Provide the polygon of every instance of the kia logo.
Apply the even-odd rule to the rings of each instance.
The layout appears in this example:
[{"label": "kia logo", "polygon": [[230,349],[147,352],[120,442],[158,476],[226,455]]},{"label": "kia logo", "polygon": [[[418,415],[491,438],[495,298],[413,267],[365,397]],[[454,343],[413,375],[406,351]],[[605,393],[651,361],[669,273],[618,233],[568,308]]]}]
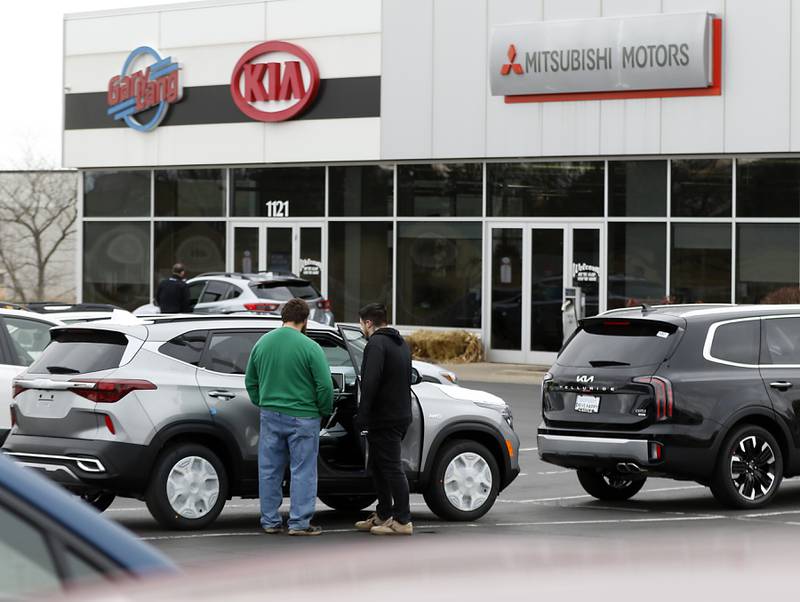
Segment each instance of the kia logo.
[{"label": "kia logo", "polygon": [[231,92],[235,105],[246,115],[255,120],[266,122],[276,122],[288,120],[300,114],[313,102],[319,89],[320,79],[318,67],[313,57],[299,46],[284,41],[269,41],[257,45],[250,49],[239,59],[232,73]]},{"label": "kia logo", "polygon": [[576,378],[577,382],[582,383],[590,383],[594,381],[594,376],[586,375],[581,375]]}]

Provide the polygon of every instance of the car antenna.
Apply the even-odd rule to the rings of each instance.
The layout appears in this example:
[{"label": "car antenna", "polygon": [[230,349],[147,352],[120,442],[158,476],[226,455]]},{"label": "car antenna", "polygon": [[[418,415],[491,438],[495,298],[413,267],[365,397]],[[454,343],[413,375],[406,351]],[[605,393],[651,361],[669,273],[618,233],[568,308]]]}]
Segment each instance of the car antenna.
[{"label": "car antenna", "polygon": [[643,315],[648,313],[652,311],[652,307],[645,303],[641,303],[640,305],[642,309],[642,313]]}]

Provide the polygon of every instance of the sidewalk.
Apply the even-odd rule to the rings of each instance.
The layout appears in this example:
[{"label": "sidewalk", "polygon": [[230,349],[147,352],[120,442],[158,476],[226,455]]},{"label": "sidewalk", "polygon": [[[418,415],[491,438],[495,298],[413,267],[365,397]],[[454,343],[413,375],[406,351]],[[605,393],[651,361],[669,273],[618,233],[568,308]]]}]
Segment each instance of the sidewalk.
[{"label": "sidewalk", "polygon": [[498,383],[541,385],[542,378],[549,366],[522,364],[506,364],[482,362],[483,363],[455,364],[440,364],[457,374],[459,381],[468,381]]}]

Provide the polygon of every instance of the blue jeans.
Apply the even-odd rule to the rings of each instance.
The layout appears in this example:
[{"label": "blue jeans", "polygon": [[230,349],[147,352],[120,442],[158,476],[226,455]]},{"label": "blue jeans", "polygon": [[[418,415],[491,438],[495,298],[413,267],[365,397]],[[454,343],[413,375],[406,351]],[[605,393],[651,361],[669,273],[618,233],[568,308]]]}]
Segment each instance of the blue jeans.
[{"label": "blue jeans", "polygon": [[283,522],[278,512],[283,500],[282,484],[288,462],[291,476],[289,530],[303,530],[308,528],[315,509],[317,490],[317,462],[319,447],[320,418],[299,418],[268,410],[260,409],[259,468],[259,489],[262,527],[281,527]]}]

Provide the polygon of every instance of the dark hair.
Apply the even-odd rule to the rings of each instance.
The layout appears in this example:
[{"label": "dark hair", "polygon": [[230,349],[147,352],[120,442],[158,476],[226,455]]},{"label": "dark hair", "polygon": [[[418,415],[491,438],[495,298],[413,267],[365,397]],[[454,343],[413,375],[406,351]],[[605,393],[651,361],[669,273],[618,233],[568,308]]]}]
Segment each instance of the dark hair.
[{"label": "dark hair", "polygon": [[185,272],[185,266],[181,263],[177,263],[173,265],[172,272],[173,274],[178,275],[184,272]]},{"label": "dark hair", "polygon": [[303,324],[308,319],[310,311],[307,302],[299,298],[293,298],[284,305],[281,311],[281,317],[283,322],[286,323]]},{"label": "dark hair", "polygon": [[377,327],[387,326],[387,310],[384,304],[376,303],[371,303],[361,308],[359,315],[362,320],[367,321],[367,320],[372,321],[373,325]]}]

